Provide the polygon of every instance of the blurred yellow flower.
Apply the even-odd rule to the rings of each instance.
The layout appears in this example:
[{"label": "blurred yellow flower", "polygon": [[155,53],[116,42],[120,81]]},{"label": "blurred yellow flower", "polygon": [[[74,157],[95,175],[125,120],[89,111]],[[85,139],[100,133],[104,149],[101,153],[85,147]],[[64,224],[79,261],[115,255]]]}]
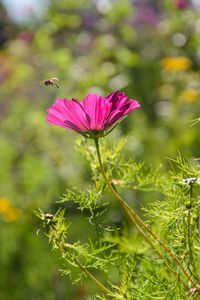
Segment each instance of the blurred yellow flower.
[{"label": "blurred yellow flower", "polygon": [[21,211],[19,208],[16,208],[14,207],[9,210],[7,212],[5,216],[6,221],[9,222],[16,221],[18,218],[19,220],[19,218]]},{"label": "blurred yellow flower", "polygon": [[10,207],[11,206],[10,201],[6,198],[0,198],[0,213],[3,213],[7,211]]},{"label": "blurred yellow flower", "polygon": [[199,93],[195,90],[191,89],[187,89],[185,90],[181,93],[180,98],[181,100],[187,103],[192,103],[197,101],[199,97]]},{"label": "blurred yellow flower", "polygon": [[21,211],[19,208],[13,207],[9,199],[5,198],[0,198],[0,214],[2,214],[3,215],[5,220],[9,222],[11,222],[17,220],[19,218]]},{"label": "blurred yellow flower", "polygon": [[183,56],[179,56],[175,57],[167,57],[161,60],[161,67],[165,70],[172,72],[185,70],[190,69],[192,65],[192,61],[188,58]]}]

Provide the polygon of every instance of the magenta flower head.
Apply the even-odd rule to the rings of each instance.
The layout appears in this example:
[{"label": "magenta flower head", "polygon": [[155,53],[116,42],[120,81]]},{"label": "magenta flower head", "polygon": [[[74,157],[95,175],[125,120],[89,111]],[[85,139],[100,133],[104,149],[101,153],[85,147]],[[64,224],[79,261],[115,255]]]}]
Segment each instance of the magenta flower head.
[{"label": "magenta flower head", "polygon": [[105,98],[101,96],[91,93],[86,96],[82,102],[80,102],[74,99],[70,100],[66,99],[57,99],[53,105],[46,111],[48,111],[47,122],[64,128],[68,128],[73,130],[81,134],[86,137],[95,139],[106,135],[127,115],[133,110],[141,106],[136,100],[129,100],[127,95],[119,91],[115,92],[110,94]]}]

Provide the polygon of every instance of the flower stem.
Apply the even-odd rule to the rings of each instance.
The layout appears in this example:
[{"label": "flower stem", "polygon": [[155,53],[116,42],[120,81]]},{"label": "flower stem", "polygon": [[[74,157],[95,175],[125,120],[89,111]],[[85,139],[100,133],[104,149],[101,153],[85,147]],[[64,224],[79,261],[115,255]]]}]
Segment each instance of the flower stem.
[{"label": "flower stem", "polygon": [[194,281],[192,280],[190,275],[188,273],[184,268],[179,260],[176,256],[164,242],[148,227],[145,223],[135,212],[126,202],[117,191],[113,185],[108,179],[102,163],[100,151],[98,138],[94,139],[97,152],[98,159],[102,175],[104,178],[108,186],[126,213],[127,213],[128,217],[131,216],[135,219],[139,226],[145,229],[155,240],[159,242],[159,243],[167,254],[170,256],[179,267],[185,275],[190,282],[195,285]]}]

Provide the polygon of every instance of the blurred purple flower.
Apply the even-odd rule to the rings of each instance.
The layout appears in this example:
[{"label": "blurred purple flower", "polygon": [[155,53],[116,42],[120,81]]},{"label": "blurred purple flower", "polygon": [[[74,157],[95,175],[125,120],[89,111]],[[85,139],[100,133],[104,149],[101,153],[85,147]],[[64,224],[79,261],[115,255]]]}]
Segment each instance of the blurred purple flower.
[{"label": "blurred purple flower", "polygon": [[96,138],[104,136],[109,132],[105,131],[111,127],[116,124],[133,110],[141,106],[136,100],[129,100],[127,95],[119,91],[115,91],[117,92],[112,93],[105,98],[101,96],[91,93],[86,96],[82,102],[80,102],[74,99],[70,100],[66,99],[57,99],[53,105],[46,111],[48,111],[47,122],[64,128],[68,128],[73,130],[84,135],[85,137]]},{"label": "blurred purple flower", "polygon": [[188,7],[189,5],[189,1],[187,0],[175,0],[175,4],[178,9],[184,9]]},{"label": "blurred purple flower", "polygon": [[146,26],[144,25],[156,26],[159,21],[160,11],[159,12],[159,7],[147,4],[148,3],[138,2],[140,1],[134,3],[136,9],[136,13],[134,19],[134,25],[139,26]]},{"label": "blurred purple flower", "polygon": [[18,39],[24,42],[25,43],[31,43],[33,39],[33,35],[34,37],[33,33],[26,31],[21,31],[18,35]]}]

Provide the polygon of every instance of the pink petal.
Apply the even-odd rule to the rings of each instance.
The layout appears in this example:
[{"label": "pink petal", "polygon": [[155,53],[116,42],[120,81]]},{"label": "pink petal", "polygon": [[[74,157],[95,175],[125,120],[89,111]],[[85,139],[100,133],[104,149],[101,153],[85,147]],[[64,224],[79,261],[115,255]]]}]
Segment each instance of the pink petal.
[{"label": "pink petal", "polygon": [[111,106],[111,104],[104,98],[98,95],[90,93],[84,98],[83,102],[82,106],[83,105],[84,110],[89,117],[90,119],[90,130],[96,130],[98,131],[103,129],[105,120],[110,112]]},{"label": "pink petal", "polygon": [[120,120],[129,113],[133,110],[141,106],[140,105],[136,100],[131,100],[127,102],[126,103],[126,104],[118,109],[118,108],[112,111],[107,120],[105,126],[108,127],[112,126],[114,123]]},{"label": "pink petal", "polygon": [[109,100],[108,101],[112,103],[112,109],[110,110],[118,109],[116,108],[120,109],[120,107],[124,106],[129,100],[128,101],[128,96],[125,94],[119,91],[115,91],[117,92],[112,93],[105,98]]},{"label": "pink petal", "polygon": [[50,123],[66,128],[70,128],[80,132],[89,130],[89,124],[88,124],[86,116],[83,110],[78,103],[74,100],[70,101],[66,99],[63,100],[59,99],[55,101],[55,103],[48,110],[48,114],[47,121]]},{"label": "pink petal", "polygon": [[123,116],[124,116],[131,112],[131,111],[136,109],[140,107],[140,105],[138,101],[133,99],[131,99],[126,106],[127,107],[123,114]]},{"label": "pink petal", "polygon": [[67,112],[66,119],[65,121],[68,121],[72,123],[82,131],[88,131],[89,129],[89,123],[87,119],[87,117],[82,107],[78,101],[76,100],[74,100],[70,101],[64,100],[64,104],[66,112]]}]

